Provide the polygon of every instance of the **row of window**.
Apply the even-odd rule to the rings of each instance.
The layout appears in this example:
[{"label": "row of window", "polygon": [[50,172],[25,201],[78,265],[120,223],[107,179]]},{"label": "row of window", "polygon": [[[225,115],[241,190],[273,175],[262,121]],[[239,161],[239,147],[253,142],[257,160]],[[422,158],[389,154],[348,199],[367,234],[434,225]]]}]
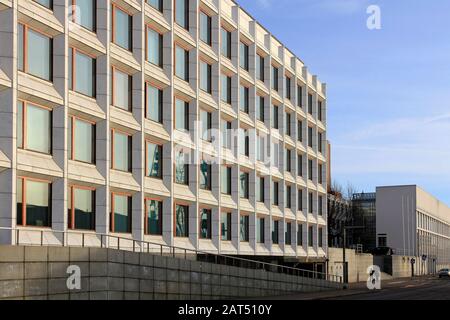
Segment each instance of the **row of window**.
[{"label": "row of window", "polygon": [[[51,183],[44,181],[21,177],[17,179],[17,224],[25,226],[51,227]],[[86,187],[72,186],[69,188],[68,203],[68,229],[95,230],[95,189]],[[130,194],[111,193],[110,231],[117,233],[131,233],[131,225],[132,203]],[[144,233],[150,235],[162,235],[163,217],[163,205],[161,201],[153,199],[145,199]],[[174,216],[175,237],[189,237],[189,206],[176,204]],[[201,239],[212,239],[212,211],[208,209],[200,209],[199,233]],[[223,212],[220,220],[221,240],[230,241],[232,228],[231,213]],[[249,215],[240,215],[240,241],[249,242]],[[265,218],[257,217],[257,240],[260,244],[265,242]],[[279,220],[273,220],[272,227],[272,243],[279,244]],[[285,222],[285,244],[292,244],[292,222]],[[303,224],[298,224],[297,245],[303,245]],[[309,226],[308,246],[313,246],[313,226]],[[318,228],[318,244],[321,248],[323,244],[322,228]]]}]

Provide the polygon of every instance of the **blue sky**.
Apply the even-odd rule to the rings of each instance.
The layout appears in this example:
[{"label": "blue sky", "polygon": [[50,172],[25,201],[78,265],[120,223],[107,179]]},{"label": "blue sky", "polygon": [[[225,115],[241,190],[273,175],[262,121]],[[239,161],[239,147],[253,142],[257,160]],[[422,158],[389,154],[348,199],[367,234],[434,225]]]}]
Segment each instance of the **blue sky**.
[{"label": "blue sky", "polygon": [[[350,183],[359,190],[367,192],[372,191],[379,185],[417,184],[450,205],[450,20],[448,16],[450,1],[445,0],[237,0],[247,11],[306,63],[311,73],[318,75],[320,80],[328,84],[328,137],[332,144],[332,177],[344,186]],[[371,3],[381,7],[381,30],[369,30],[366,26],[367,15],[366,10]]]}]

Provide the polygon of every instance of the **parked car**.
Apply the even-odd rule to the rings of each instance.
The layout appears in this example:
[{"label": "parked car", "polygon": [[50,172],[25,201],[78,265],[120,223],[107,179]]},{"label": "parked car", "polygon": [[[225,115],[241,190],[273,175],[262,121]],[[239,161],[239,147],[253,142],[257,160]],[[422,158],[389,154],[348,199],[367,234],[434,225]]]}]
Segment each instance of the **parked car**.
[{"label": "parked car", "polygon": [[450,269],[446,268],[439,270],[439,273],[438,271],[439,278],[450,277]]}]

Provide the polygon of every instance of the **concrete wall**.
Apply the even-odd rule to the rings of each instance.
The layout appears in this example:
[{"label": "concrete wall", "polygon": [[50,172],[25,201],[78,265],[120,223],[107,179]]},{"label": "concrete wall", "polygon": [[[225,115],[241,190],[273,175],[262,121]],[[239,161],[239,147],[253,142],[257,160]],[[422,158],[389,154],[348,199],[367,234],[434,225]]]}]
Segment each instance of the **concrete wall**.
[{"label": "concrete wall", "polygon": [[[167,299],[221,299],[271,296],[299,292],[308,292],[342,288],[340,284],[322,280],[297,277],[258,270],[219,265],[144,253],[136,253],[111,249],[89,248],[0,246],[0,299]],[[66,283],[69,276],[66,272],[69,265],[78,265],[81,270],[81,290],[68,290]]]},{"label": "concrete wall", "polygon": [[[346,249],[346,261],[348,262],[349,274],[349,283],[352,283],[367,280],[367,268],[372,265],[374,265],[374,257],[369,254],[356,254],[355,250]],[[343,275],[343,252],[342,248],[329,248],[328,251],[328,270],[329,274]]]}]

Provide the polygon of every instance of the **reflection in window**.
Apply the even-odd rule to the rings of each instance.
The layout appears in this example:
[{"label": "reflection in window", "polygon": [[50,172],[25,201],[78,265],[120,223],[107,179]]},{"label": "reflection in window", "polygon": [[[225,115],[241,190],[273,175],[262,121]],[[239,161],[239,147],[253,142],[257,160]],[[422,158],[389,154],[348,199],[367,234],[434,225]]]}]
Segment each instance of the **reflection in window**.
[{"label": "reflection in window", "polygon": [[207,15],[203,12],[201,10],[200,15],[200,38],[201,40],[209,45],[211,45],[212,42],[211,37],[211,21],[212,21],[211,17]]},{"label": "reflection in window", "polygon": [[175,99],[175,129],[182,131],[187,131],[189,130],[188,113],[189,104],[188,103],[184,101],[179,99]]},{"label": "reflection in window", "polygon": [[147,26],[147,51],[146,49],[147,55],[146,60],[153,64],[157,65],[161,67],[162,67],[163,47],[163,35],[160,34],[151,28]]},{"label": "reflection in window", "polygon": [[227,75],[222,74],[221,77],[221,100],[226,103],[229,104],[231,104],[231,81],[232,81],[231,77],[225,76]]},{"label": "reflection in window", "polygon": [[147,176],[149,177],[158,178],[162,178],[162,147],[163,146],[147,142]]},{"label": "reflection in window", "polygon": [[189,29],[189,10],[188,12],[189,6],[189,1],[187,0],[176,0],[175,7],[175,22],[179,25],[185,29]]},{"label": "reflection in window", "polygon": [[232,131],[231,133],[232,126],[231,122],[225,121],[227,120],[223,120],[221,121],[222,139],[222,147],[227,149],[231,149],[232,141]]},{"label": "reflection in window", "polygon": [[25,178],[17,178],[17,225],[27,226],[51,227],[51,183]]},{"label": "reflection in window", "polygon": [[221,176],[221,190],[222,194],[232,195],[231,194],[231,172],[232,168],[227,166],[222,166],[221,171],[222,169]]},{"label": "reflection in window", "polygon": [[80,93],[91,97],[95,97],[96,75],[96,60],[74,48],[69,48],[69,89],[76,91]]},{"label": "reflection in window", "polygon": [[163,95],[163,91],[153,86],[146,82],[146,114],[147,118],[153,121],[161,123],[162,121],[162,113]]},{"label": "reflection in window", "polygon": [[211,239],[211,210],[206,209],[202,209],[201,211],[200,218],[200,238],[203,239]]},{"label": "reflection in window", "polygon": [[95,191],[90,189],[72,186],[69,190],[68,203],[68,226],[70,229],[89,230],[95,230]]},{"label": "reflection in window", "polygon": [[49,154],[51,153],[52,113],[50,110],[36,106],[28,102],[18,101],[17,106],[17,112],[18,116],[17,121],[17,131],[18,141],[17,139],[18,148]]},{"label": "reflection in window", "polygon": [[241,172],[240,177],[240,197],[243,198],[248,199],[249,197],[249,173],[245,172]]},{"label": "reflection in window", "polygon": [[188,177],[188,172],[189,166],[187,163],[186,155],[180,151],[176,153],[175,164],[175,183],[180,184],[188,185],[189,182]]},{"label": "reflection in window", "polygon": [[149,6],[151,6],[159,11],[163,12],[163,0],[147,0],[145,1],[151,5]]},{"label": "reflection in window", "polygon": [[69,142],[69,148],[68,153],[71,160],[81,161],[88,163],[95,163],[95,124],[79,119],[75,117],[71,117],[69,123],[69,133],[70,137]]},{"label": "reflection in window", "polygon": [[247,215],[241,215],[240,218],[240,241],[243,242],[249,242],[249,216]]},{"label": "reflection in window", "polygon": [[208,93],[211,93],[212,82],[211,78],[211,74],[212,66],[205,62],[201,61],[200,62],[200,89]]},{"label": "reflection in window", "polygon": [[226,57],[230,59],[231,59],[231,32],[223,28],[221,30],[221,54]]},{"label": "reflection in window", "polygon": [[200,189],[209,190],[211,190],[211,165],[207,161],[203,159],[200,164]]},{"label": "reflection in window", "polygon": [[112,66],[112,71],[111,76],[112,84],[111,88],[112,92],[112,105],[120,108],[124,110],[131,111],[132,101],[132,77],[126,73],[123,72]]},{"label": "reflection in window", "polygon": [[222,212],[221,215],[221,240],[226,241],[231,241],[231,213],[226,212]]},{"label": "reflection in window", "polygon": [[176,230],[175,231],[176,237],[188,237],[189,235],[189,207],[187,206],[180,205],[176,205],[175,212],[175,226]]},{"label": "reflection in window", "polygon": [[162,235],[162,202],[155,200],[146,200],[146,213],[145,230],[145,234],[152,235]]},{"label": "reflection in window", "polygon": [[240,102],[240,110],[246,113],[250,112],[249,111],[249,88],[241,85],[240,88],[240,98],[239,96]]},{"label": "reflection in window", "polygon": [[247,72],[249,69],[249,46],[245,44],[242,42],[240,42],[240,67],[246,70]]},{"label": "reflection in window", "polygon": [[188,67],[189,55],[189,51],[185,50],[179,46],[176,46],[175,51],[175,75],[185,81],[189,81],[189,72]]},{"label": "reflection in window", "polygon": [[49,9],[52,9],[53,7],[53,1],[51,0],[33,0],[36,2]]},{"label": "reflection in window", "polygon": [[272,240],[273,244],[278,244],[279,242],[279,222],[278,220],[274,220],[272,226]]},{"label": "reflection in window", "polygon": [[112,7],[112,42],[127,50],[132,50],[132,16],[129,15],[124,11],[119,8],[113,4]]},{"label": "reflection in window", "polygon": [[96,0],[69,0],[69,15],[72,19],[73,22],[91,31],[95,32],[96,28]]},{"label": "reflection in window", "polygon": [[258,218],[257,221],[256,231],[257,233],[257,242],[260,243],[264,243],[265,241],[265,219],[263,218]]},{"label": "reflection in window", "polygon": [[30,74],[48,81],[52,81],[52,70],[53,40],[43,34],[32,29],[25,25],[19,24],[18,27],[18,68],[19,70]]},{"label": "reflection in window", "polygon": [[132,213],[131,207],[132,197],[126,195],[116,194],[112,193],[112,201],[111,206],[112,210],[111,221],[110,226],[111,232],[122,233],[131,233],[131,211]]},{"label": "reflection in window", "polygon": [[131,137],[126,134],[121,133],[113,129],[112,134],[112,169],[123,171],[127,171],[131,172]]},{"label": "reflection in window", "polygon": [[211,133],[212,123],[211,119],[212,117],[211,113],[200,109],[201,134],[201,139],[207,141],[211,142]]}]

